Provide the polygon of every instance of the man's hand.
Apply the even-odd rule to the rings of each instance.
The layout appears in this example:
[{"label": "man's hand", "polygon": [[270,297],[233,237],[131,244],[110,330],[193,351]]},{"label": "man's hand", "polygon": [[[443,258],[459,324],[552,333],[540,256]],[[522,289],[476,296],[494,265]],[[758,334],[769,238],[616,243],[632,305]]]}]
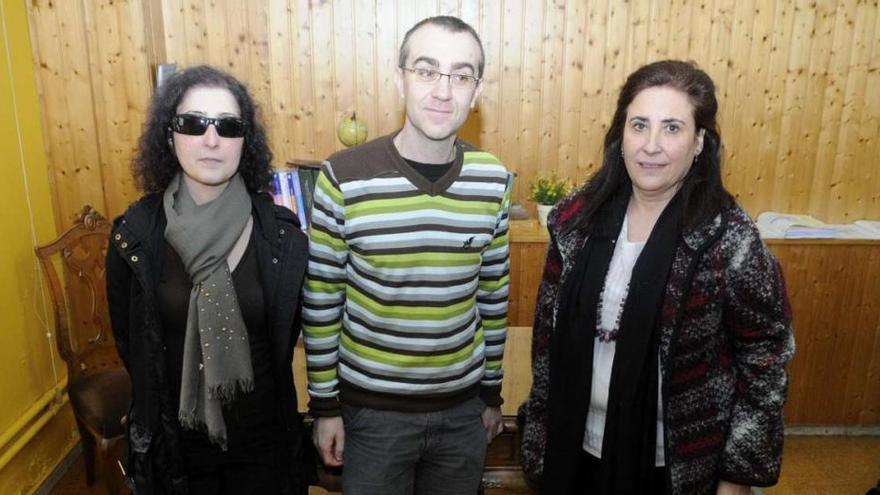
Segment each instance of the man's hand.
[{"label": "man's hand", "polygon": [[751,487],[743,485],[736,484],[721,480],[717,488],[716,495],[749,495],[751,492]]},{"label": "man's hand", "polygon": [[493,439],[503,431],[503,419],[501,411],[499,407],[486,407],[482,414],[482,422],[486,430],[487,443],[491,443]]},{"label": "man's hand", "polygon": [[344,440],[344,426],[341,416],[334,417],[320,417],[315,419],[313,426],[313,442],[325,466],[334,467],[342,466],[343,462]]}]

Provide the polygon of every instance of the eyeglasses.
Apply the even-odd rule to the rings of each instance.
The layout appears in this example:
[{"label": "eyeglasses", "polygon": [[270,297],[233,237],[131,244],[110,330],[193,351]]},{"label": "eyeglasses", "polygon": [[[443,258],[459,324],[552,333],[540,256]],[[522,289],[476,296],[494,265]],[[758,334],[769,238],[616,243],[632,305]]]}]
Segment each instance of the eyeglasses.
[{"label": "eyeglasses", "polygon": [[190,114],[179,114],[171,119],[171,129],[175,132],[186,135],[197,136],[203,135],[207,130],[209,125],[213,124],[218,135],[222,137],[231,138],[236,138],[243,137],[247,126],[246,122],[239,118],[235,117],[230,117],[212,118]]},{"label": "eyeglasses", "polygon": [[426,83],[432,83],[438,81],[441,77],[446,76],[454,87],[461,88],[469,88],[473,87],[480,82],[479,78],[467,74],[455,73],[450,74],[441,72],[437,70],[425,68],[416,68],[400,67],[400,69],[414,74],[419,81]]}]

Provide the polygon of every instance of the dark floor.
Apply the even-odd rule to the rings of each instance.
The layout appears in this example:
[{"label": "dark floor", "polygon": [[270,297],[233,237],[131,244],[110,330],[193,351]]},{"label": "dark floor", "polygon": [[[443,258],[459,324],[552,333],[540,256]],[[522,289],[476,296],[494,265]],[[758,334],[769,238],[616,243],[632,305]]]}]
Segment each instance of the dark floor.
[{"label": "dark floor", "polygon": [[[764,495],[862,495],[880,480],[880,437],[793,436],[786,438],[783,467],[780,482],[776,487],[763,489]],[[54,495],[110,495],[98,482],[91,490],[85,487],[85,470],[82,456],[79,456],[56,486],[50,493]],[[313,488],[311,494],[322,495],[328,493],[321,489]]]}]

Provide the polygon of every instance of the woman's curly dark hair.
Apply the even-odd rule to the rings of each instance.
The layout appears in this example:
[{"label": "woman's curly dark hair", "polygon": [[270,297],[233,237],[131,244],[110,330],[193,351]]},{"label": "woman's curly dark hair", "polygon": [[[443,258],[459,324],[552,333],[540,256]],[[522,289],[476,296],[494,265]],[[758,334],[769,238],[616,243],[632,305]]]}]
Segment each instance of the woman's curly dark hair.
[{"label": "woman's curly dark hair", "polygon": [[270,191],[272,157],[264,129],[257,119],[257,107],[244,84],[222,70],[206,65],[188,68],[173,75],[160,86],[152,98],[144,130],[139,140],[137,153],[132,165],[133,175],[138,186],[144,193],[154,193],[164,191],[181,168],[173,149],[168,143],[171,136],[170,123],[181,101],[188,91],[195,87],[226,88],[232,93],[239,106],[242,120],[246,122],[246,127],[241,159],[238,171],[250,193]]}]

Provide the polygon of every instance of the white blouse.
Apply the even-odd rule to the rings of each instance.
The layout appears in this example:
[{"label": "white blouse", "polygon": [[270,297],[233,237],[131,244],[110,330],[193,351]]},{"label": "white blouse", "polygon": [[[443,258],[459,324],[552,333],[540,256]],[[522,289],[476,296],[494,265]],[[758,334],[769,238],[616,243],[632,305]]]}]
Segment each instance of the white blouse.
[{"label": "white blouse", "polygon": [[[598,311],[598,325],[594,344],[591,395],[590,404],[582,446],[585,451],[597,458],[601,458],[602,447],[611,375],[621,314],[627,295],[633,268],[646,242],[628,242],[628,217],[626,217],[616,242],[601,296]],[[665,466],[662,403],[662,380],[658,365],[658,401],[655,466]]]}]

